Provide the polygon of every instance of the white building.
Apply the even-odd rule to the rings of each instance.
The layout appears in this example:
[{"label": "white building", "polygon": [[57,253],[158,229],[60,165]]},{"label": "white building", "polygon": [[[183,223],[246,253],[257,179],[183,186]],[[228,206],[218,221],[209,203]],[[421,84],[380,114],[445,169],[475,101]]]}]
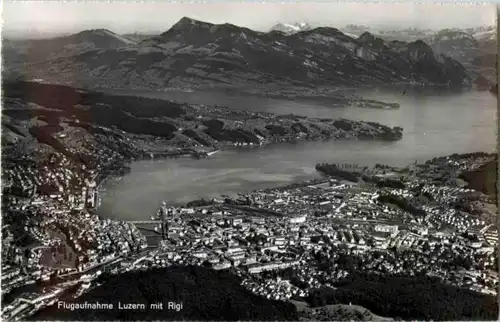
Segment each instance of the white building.
[{"label": "white building", "polygon": [[375,231],[380,232],[386,232],[391,233],[392,236],[395,236],[398,232],[398,226],[396,225],[391,225],[379,224],[375,226]]},{"label": "white building", "polygon": [[298,215],[300,216],[296,216],[290,217],[290,223],[304,223],[306,221],[307,215]]}]

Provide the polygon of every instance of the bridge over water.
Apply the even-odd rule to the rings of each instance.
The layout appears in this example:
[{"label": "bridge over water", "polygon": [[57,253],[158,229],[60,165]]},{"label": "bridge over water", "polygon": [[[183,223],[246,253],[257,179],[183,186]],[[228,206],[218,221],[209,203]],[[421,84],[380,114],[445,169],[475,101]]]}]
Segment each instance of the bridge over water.
[{"label": "bridge over water", "polygon": [[137,224],[161,224],[164,222],[160,220],[145,220],[143,221],[127,221],[128,223]]},{"label": "bridge over water", "polygon": [[[167,235],[167,223],[163,221],[159,220],[137,220],[133,221],[127,221],[127,222],[135,225],[147,240],[148,247],[152,248],[157,247],[160,241],[165,239]],[[158,226],[160,229],[156,230]]]}]

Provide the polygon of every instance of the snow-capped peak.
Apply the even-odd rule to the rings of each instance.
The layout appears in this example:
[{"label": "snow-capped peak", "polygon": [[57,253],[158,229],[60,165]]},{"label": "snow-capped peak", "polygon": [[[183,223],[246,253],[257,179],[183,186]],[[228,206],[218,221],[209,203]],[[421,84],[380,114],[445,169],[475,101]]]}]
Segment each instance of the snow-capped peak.
[{"label": "snow-capped peak", "polygon": [[278,31],[282,32],[286,34],[291,34],[296,33],[301,31],[310,30],[311,28],[309,24],[305,22],[297,22],[299,23],[294,23],[290,24],[286,23],[279,23],[275,25],[275,26],[271,28],[271,31]]}]

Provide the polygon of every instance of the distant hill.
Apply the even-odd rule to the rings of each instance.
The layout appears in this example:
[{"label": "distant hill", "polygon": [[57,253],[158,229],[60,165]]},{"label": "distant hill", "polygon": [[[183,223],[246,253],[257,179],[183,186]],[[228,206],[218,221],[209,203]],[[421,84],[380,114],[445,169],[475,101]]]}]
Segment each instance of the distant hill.
[{"label": "distant hill", "polygon": [[339,29],[343,32],[354,34],[358,36],[365,32],[370,32],[382,38],[387,41],[397,40],[400,41],[411,41],[422,40],[431,43],[433,39],[438,41],[444,37],[457,39],[465,37],[465,34],[470,36],[479,43],[481,47],[485,42],[496,43],[497,36],[496,33],[496,26],[484,26],[472,28],[467,28],[463,29],[459,28],[449,28],[438,30],[415,28],[374,28],[366,26],[354,25],[351,24]]},{"label": "distant hill", "polygon": [[136,44],[133,40],[126,38],[106,29],[95,29],[93,30],[86,30],[75,34],[53,38],[45,39],[15,40],[4,40],[2,48],[3,57],[5,64],[13,63],[33,63],[61,57],[69,57],[90,50],[103,50],[120,48]]},{"label": "distant hill", "polygon": [[76,53],[72,55],[35,63],[26,57],[31,64],[22,68],[11,67],[8,63],[3,71],[4,77],[34,78],[84,87],[150,88],[157,89],[180,86],[264,86],[271,84],[282,86],[304,86],[312,88],[319,86],[355,86],[375,84],[412,83],[460,86],[469,84],[471,80],[464,67],[452,59],[435,53],[432,48],[422,41],[406,42],[393,41],[388,42],[368,34],[358,39],[350,37],[334,28],[322,27],[287,35],[276,31],[265,33],[229,24],[216,25],[184,17],[169,30],[159,35],[125,47],[103,48]]},{"label": "distant hill", "polygon": [[368,32],[387,41],[404,41],[409,42],[421,40],[430,45],[435,53],[445,55],[461,63],[470,72],[470,76],[474,79],[479,78],[479,83],[484,83],[484,78],[490,83],[480,87],[488,87],[491,83],[496,81],[496,70],[495,65],[490,58],[497,55],[496,26],[486,26],[474,28],[461,29],[457,28],[437,30],[412,28],[402,29],[381,29],[371,28],[364,26],[349,25],[341,29],[343,32],[350,35],[359,36],[365,32]]},{"label": "distant hill", "polygon": [[[256,295],[245,289],[241,284],[240,278],[226,271],[218,271],[196,266],[176,266],[168,268],[131,272],[112,277],[105,283],[78,298],[74,303],[82,303],[86,302],[113,303],[117,308],[118,302],[125,303],[163,303],[164,309],[160,310],[151,309],[143,310],[77,310],[73,311],[57,309],[57,305],[44,309],[31,318],[35,320],[68,320],[91,321],[132,320],[208,320],[243,321],[298,320],[297,311],[294,304],[271,300]],[[167,308],[169,302],[183,303],[183,308],[178,311]]]},{"label": "distant hill", "polygon": [[352,34],[359,37],[362,33],[367,32],[374,34],[378,37],[382,38],[386,41],[402,41],[409,42],[419,40],[425,40],[431,36],[435,34],[435,30],[428,29],[410,28],[399,29],[383,28],[374,28],[366,26],[354,25],[351,24],[339,29],[343,32],[347,34]]},{"label": "distant hill", "polygon": [[430,42],[432,48],[437,52],[449,55],[451,57],[456,58],[460,58],[468,54],[468,51],[478,49],[478,41],[470,34],[460,30],[446,29],[440,31],[429,39],[429,44]]},{"label": "distant hill", "polygon": [[359,36],[364,32],[369,32],[387,41],[412,41],[421,40],[427,43],[438,53],[445,54],[453,58],[458,60],[462,63],[481,55],[496,53],[496,40],[497,38],[495,26],[487,26],[463,29],[456,28],[436,30],[412,28],[402,29],[379,29],[353,25],[349,25],[341,29],[345,33],[350,33]]},{"label": "distant hill", "polygon": [[492,35],[485,37],[477,37],[477,33],[469,32],[457,29],[444,29],[434,35],[426,40],[435,52],[446,55],[458,61],[474,74],[484,76],[490,82],[494,82],[496,78],[496,73],[495,62],[490,59],[491,56],[496,56],[496,40],[492,41],[488,38]]},{"label": "distant hill", "polygon": [[[491,28],[469,29],[462,30],[454,29],[445,29],[440,31],[433,36],[426,40],[436,52],[444,54],[449,56],[464,64],[468,64],[482,57],[492,55],[496,55],[497,51],[496,40],[496,28]],[[494,68],[494,64],[490,64],[486,67]]]}]

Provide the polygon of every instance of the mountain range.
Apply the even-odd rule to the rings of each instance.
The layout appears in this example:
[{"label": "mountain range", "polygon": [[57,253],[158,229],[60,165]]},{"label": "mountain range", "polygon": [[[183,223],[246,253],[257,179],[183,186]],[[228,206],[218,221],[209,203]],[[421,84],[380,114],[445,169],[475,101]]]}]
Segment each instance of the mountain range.
[{"label": "mountain range", "polygon": [[341,29],[344,33],[360,36],[364,32],[369,32],[388,41],[392,40],[407,41],[414,41],[419,39],[429,44],[436,53],[440,54],[444,54],[458,61],[467,68],[495,78],[495,65],[491,63],[491,56],[496,55],[497,49],[497,35],[495,26],[484,26],[473,28],[454,28],[438,30],[412,28],[406,29],[373,29],[366,26],[349,25]]},{"label": "mountain range", "polygon": [[468,69],[476,73],[484,76],[490,80],[496,82],[496,67],[497,45],[496,28],[476,28],[464,30],[450,29],[441,30],[432,37],[428,41],[435,52],[444,54],[458,61]]},{"label": "mountain range", "polygon": [[410,42],[387,41],[366,31],[357,38],[351,37],[334,28],[322,27],[290,33],[280,31],[260,32],[230,24],[213,24],[184,17],[167,31],[156,36],[136,41],[104,29],[91,30],[68,36],[50,39],[19,42],[9,42],[3,47],[4,63],[3,75],[8,78],[39,79],[50,82],[94,88],[138,88],[163,89],[167,87],[242,86],[265,87],[269,85],[314,87],[321,86],[355,86],[377,84],[412,83],[461,86],[471,84],[471,76],[461,64],[445,55],[435,52],[431,46],[420,40]]},{"label": "mountain range", "polygon": [[483,41],[496,41],[496,26],[483,26],[472,28],[449,28],[437,30],[432,29],[410,28],[374,28],[362,25],[353,25],[351,24],[339,29],[343,32],[359,36],[365,32],[369,32],[382,38],[388,41],[392,40],[407,41],[414,41],[419,39],[424,41],[429,42],[439,34],[444,35],[451,32],[460,32],[468,35],[480,42]]}]

